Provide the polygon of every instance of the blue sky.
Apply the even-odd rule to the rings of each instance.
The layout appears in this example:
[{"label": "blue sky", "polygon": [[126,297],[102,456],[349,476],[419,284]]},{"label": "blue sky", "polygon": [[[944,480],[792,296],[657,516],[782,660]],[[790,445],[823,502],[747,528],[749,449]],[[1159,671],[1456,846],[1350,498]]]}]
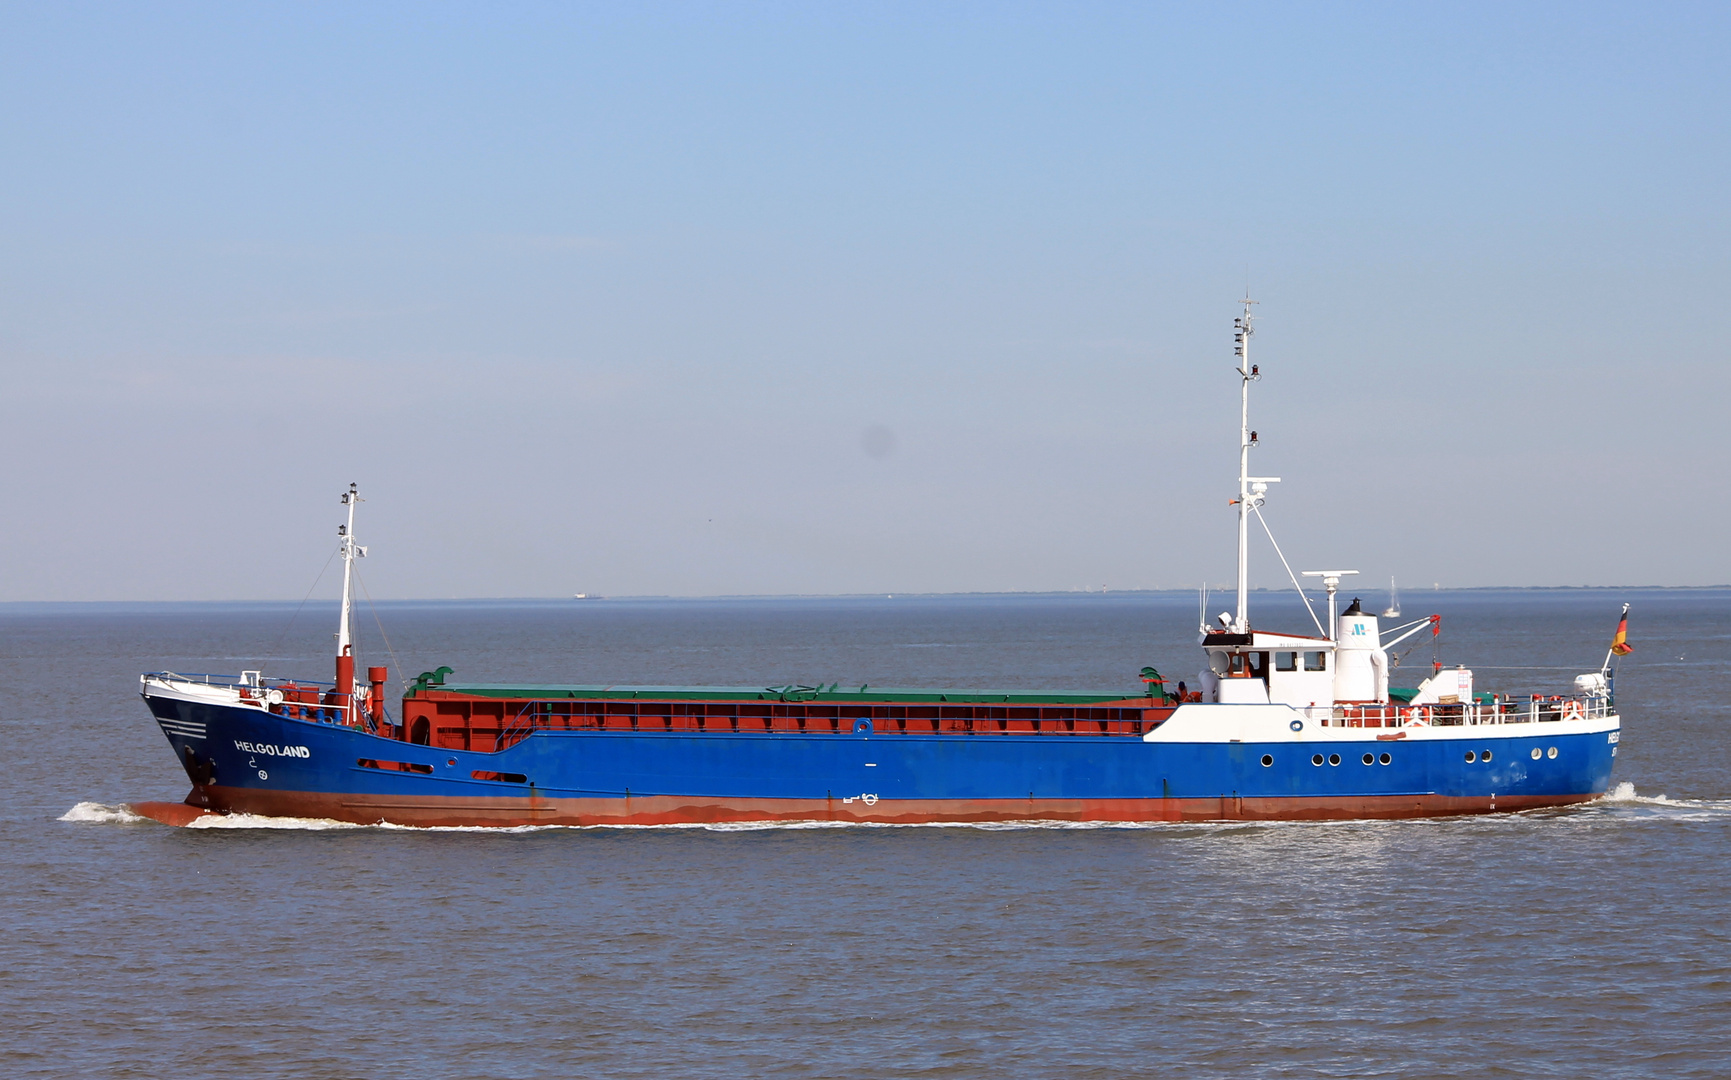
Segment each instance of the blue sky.
[{"label": "blue sky", "polygon": [[[0,599],[299,598],[334,545],[340,490],[359,481],[368,586],[377,597],[792,593],[1187,587],[1231,578],[1236,415],[1230,324],[1247,283],[1260,301],[1257,469],[1281,477],[1267,512],[1294,562],[1445,585],[1723,583],[1722,414],[1731,389],[1717,317],[1727,290],[1725,8],[1700,5],[615,5],[66,5],[0,5],[0,499]],[[1273,587],[1285,578],[1264,545],[1253,577]]]}]

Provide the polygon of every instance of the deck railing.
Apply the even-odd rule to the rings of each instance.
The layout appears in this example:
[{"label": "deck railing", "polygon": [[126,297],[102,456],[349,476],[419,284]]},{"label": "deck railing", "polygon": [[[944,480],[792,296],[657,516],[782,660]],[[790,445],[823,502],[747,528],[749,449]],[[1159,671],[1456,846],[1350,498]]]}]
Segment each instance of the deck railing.
[{"label": "deck railing", "polygon": [[180,673],[163,671],[150,673],[144,677],[172,684],[198,685],[234,691],[244,700],[258,703],[273,714],[309,722],[366,727],[383,731],[390,728],[389,711],[381,709],[381,717],[373,718],[368,715],[366,709],[355,704],[332,704],[325,701],[328,692],[335,689],[335,682],[269,677],[250,670],[239,675],[204,673]]},{"label": "deck railing", "polygon": [[1356,705],[1336,705],[1322,721],[1323,726],[1369,728],[1424,726],[1472,726],[1554,722],[1579,719],[1601,719],[1614,713],[1614,706],[1606,697],[1571,697],[1535,695],[1528,698],[1499,697],[1486,702],[1416,705],[1399,703]]},{"label": "deck railing", "polygon": [[[805,702],[740,704],[715,702],[613,701],[568,698],[467,702],[474,712],[427,714],[435,744],[485,752],[503,750],[540,731],[586,731],[630,733],[710,733],[926,735],[1099,735],[1141,737],[1169,718],[1173,708],[1144,709],[1123,707],[940,705],[843,705]],[[1604,698],[1543,698],[1413,706],[1398,703],[1315,707],[1298,711],[1321,726],[1390,729],[1423,725],[1449,726],[1528,723],[1602,717],[1611,710]]]}]

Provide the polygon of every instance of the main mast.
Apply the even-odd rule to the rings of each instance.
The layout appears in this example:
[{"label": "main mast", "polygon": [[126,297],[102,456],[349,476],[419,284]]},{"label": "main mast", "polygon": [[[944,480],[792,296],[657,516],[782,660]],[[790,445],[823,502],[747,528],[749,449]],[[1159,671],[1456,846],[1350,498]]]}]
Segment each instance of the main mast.
[{"label": "main mast", "polygon": [[[343,580],[341,606],[337,639],[335,705],[353,706],[355,685],[352,634],[352,583],[354,558],[365,556],[365,548],[355,544],[354,527],[355,507],[359,500],[357,484],[351,483],[349,490],[342,495],[341,501],[347,508],[347,524],[338,527],[341,540],[340,552],[343,558]],[[353,723],[355,719],[351,711],[348,722]]]},{"label": "main mast", "polygon": [[1248,425],[1248,387],[1259,374],[1257,368],[1248,361],[1249,341],[1254,332],[1251,306],[1256,303],[1247,295],[1243,302],[1245,311],[1235,322],[1235,353],[1239,359],[1239,372],[1241,376],[1241,426],[1238,506],[1237,605],[1234,632],[1245,633],[1248,629],[1247,604],[1248,578],[1247,569],[1249,502],[1248,454],[1251,444],[1251,434]]},{"label": "main mast", "polygon": [[1239,359],[1238,372],[1241,376],[1241,412],[1239,494],[1235,502],[1238,510],[1237,610],[1232,631],[1241,634],[1250,632],[1247,607],[1248,597],[1248,526],[1250,514],[1262,504],[1269,483],[1279,482],[1279,477],[1256,477],[1249,474],[1249,451],[1258,441],[1257,433],[1248,427],[1248,395],[1250,383],[1260,379],[1259,367],[1248,361],[1249,339],[1254,333],[1252,306],[1258,303],[1246,296],[1243,301],[1244,313],[1235,320],[1235,353]]}]

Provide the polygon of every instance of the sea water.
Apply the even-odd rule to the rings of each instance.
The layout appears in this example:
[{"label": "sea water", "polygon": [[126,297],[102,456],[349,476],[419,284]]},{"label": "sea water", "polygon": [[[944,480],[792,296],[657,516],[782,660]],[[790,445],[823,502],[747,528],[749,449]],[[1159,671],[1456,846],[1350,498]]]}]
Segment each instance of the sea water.
[{"label": "sea water", "polygon": [[[1435,657],[1475,668],[1479,689],[1555,693],[1601,662],[1623,600],[1635,603],[1616,688],[1625,726],[1611,795],[1584,807],[1513,815],[1392,822],[1238,824],[412,829],[237,817],[174,830],[136,817],[127,802],[181,799],[189,784],[135,692],[146,669],[329,677],[330,610],[292,605],[0,605],[1,820],[0,1075],[11,1077],[1495,1077],[1721,1077],[1731,1074],[1731,738],[1731,592],[1536,590],[1408,594],[1408,616],[1444,615]],[[1144,663],[1196,685],[1196,597],[1167,594],[386,604],[360,615],[362,664],[389,663],[393,680],[447,663],[463,680],[1137,690]],[[1310,619],[1294,599],[1256,594],[1257,624],[1303,632]],[[1399,647],[1398,686],[1432,670],[1429,631]]]}]

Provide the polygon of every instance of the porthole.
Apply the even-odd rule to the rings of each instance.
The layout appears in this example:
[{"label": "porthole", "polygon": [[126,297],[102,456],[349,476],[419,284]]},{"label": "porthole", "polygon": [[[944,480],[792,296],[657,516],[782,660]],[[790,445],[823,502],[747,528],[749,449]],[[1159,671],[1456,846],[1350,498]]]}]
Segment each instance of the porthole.
[{"label": "porthole", "polygon": [[1263,767],[1271,767],[1274,761],[1272,755],[1265,754],[1261,757],[1260,762]]},{"label": "porthole", "polygon": [[1492,752],[1488,749],[1482,752],[1481,757],[1482,761],[1489,763],[1492,759]]},{"label": "porthole", "polygon": [[1379,762],[1385,766],[1390,764],[1392,760],[1391,754],[1385,752],[1380,755]]},{"label": "porthole", "polygon": [[1321,754],[1314,754],[1311,760],[1314,766],[1321,766],[1325,760]]},{"label": "porthole", "polygon": [[1331,754],[1328,759],[1330,766],[1338,766],[1342,760],[1338,754]]},{"label": "porthole", "polygon": [[1372,765],[1375,759],[1373,754],[1367,752],[1362,757],[1362,763],[1367,766]]},{"label": "porthole", "polygon": [[1541,756],[1541,750],[1537,747],[1533,747],[1530,753],[1531,758],[1535,760],[1539,759]]},{"label": "porthole", "polygon": [[1551,759],[1555,759],[1558,755],[1558,749],[1554,746],[1547,749],[1546,756]]},{"label": "porthole", "polygon": [[1472,751],[1467,751],[1465,754],[1465,761],[1468,763],[1473,763],[1476,761],[1477,757],[1476,753]]}]

